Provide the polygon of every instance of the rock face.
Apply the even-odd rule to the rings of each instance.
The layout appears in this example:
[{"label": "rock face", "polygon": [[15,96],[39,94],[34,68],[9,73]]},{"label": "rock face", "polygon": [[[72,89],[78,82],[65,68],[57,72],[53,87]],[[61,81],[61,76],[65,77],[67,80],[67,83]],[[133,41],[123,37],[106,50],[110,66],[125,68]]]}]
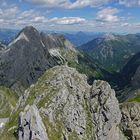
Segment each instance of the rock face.
[{"label": "rock face", "polygon": [[5,85],[9,87],[12,87],[17,90],[22,91],[33,83],[35,83],[37,80],[46,70],[47,69],[56,65],[59,65],[64,63],[65,59],[61,56],[60,49],[61,48],[74,51],[75,50],[72,45],[66,40],[62,37],[58,36],[44,35],[39,33],[34,27],[30,26],[29,27],[25,27],[17,36],[8,46],[8,49],[2,50],[4,51],[0,51],[0,84]]},{"label": "rock face", "polygon": [[[20,110],[20,108],[25,108],[24,112],[20,114],[20,120],[18,129],[19,139],[24,140],[23,136],[27,138],[31,138],[30,131],[35,134],[38,130],[39,134],[34,137],[40,140],[44,140],[45,133],[47,135],[46,139],[53,140],[84,140],[82,139],[91,140],[123,140],[123,136],[120,132],[118,126],[121,119],[121,115],[118,102],[115,96],[115,92],[111,88],[107,82],[98,80],[94,82],[92,86],[88,85],[86,76],[78,73],[76,70],[67,66],[57,66],[50,69],[40,78],[36,84],[30,87],[20,99],[18,105],[17,110]],[[46,132],[44,128],[43,123],[45,124]],[[29,104],[34,106],[27,107]]]},{"label": "rock face", "polygon": [[25,111],[20,113],[19,126],[18,137],[19,135],[19,140],[32,140],[36,139],[41,140],[48,140],[48,138],[45,127],[39,114],[37,107],[34,105],[30,106],[26,106],[25,110],[23,110]]},{"label": "rock face", "polygon": [[126,136],[131,140],[140,140],[140,104],[138,103],[127,103],[122,105],[121,104],[122,117],[121,124],[120,122],[123,131]]},{"label": "rock face", "polygon": [[100,81],[95,81],[92,88],[91,96],[90,100],[93,122],[94,126],[93,128],[93,132],[95,135],[94,139],[99,140],[118,140],[120,139],[119,135],[115,135],[118,130],[117,131],[117,126],[119,123],[121,119],[121,113],[118,105],[118,101],[116,99],[115,95],[115,91],[111,89],[110,85],[106,82]]}]

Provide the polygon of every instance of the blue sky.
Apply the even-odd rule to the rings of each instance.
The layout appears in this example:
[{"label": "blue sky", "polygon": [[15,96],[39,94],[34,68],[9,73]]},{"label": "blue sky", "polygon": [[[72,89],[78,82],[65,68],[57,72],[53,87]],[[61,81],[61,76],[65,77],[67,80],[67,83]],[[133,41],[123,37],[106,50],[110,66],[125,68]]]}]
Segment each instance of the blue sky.
[{"label": "blue sky", "polygon": [[43,30],[62,31],[80,31],[103,32],[127,32],[131,33],[140,32],[140,0],[1,0],[0,11],[0,28],[22,28],[28,25],[32,25],[39,29]]}]

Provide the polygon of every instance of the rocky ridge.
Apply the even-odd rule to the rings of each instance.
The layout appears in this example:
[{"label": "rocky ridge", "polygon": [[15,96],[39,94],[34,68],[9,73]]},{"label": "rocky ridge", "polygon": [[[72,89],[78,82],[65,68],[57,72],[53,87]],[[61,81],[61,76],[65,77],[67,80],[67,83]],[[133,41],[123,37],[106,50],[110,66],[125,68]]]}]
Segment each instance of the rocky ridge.
[{"label": "rocky ridge", "polygon": [[[84,140],[82,139],[91,140],[113,140],[121,140],[125,139],[118,126],[120,122],[121,118],[121,113],[118,102],[115,96],[115,93],[107,82],[98,80],[94,82],[91,87],[87,82],[87,76],[77,73],[76,69],[65,66],[57,66],[46,71],[44,75],[40,78],[36,84],[31,86],[28,90],[26,90],[24,95],[20,97],[19,101],[15,110],[16,114],[15,117],[15,113],[10,116],[9,121],[6,126],[6,129],[8,129],[10,134],[11,134],[16,132],[19,140],[32,139],[34,138],[42,140],[55,140],[77,140],[75,139]],[[18,126],[18,117],[20,121]],[[4,133],[3,136],[4,139]]]}]

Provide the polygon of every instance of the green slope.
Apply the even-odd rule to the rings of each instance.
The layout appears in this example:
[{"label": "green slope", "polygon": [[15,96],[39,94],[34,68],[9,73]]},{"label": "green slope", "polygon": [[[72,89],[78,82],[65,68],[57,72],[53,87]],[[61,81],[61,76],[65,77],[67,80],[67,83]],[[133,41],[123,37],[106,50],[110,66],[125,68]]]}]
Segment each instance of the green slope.
[{"label": "green slope", "polygon": [[99,38],[91,41],[86,44],[82,45],[79,49],[83,50],[85,52],[95,59],[99,61],[105,68],[106,69],[110,71],[119,71],[128,61],[133,55],[140,51],[140,36],[135,34],[136,35],[129,34],[131,35],[111,35],[114,37],[110,38],[108,36],[103,38]]}]

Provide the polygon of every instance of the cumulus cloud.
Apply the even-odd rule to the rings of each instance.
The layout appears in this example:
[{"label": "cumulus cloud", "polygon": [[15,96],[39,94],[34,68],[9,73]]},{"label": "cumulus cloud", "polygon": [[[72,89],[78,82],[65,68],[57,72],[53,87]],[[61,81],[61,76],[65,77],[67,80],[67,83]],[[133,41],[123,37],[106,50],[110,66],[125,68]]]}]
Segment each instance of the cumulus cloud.
[{"label": "cumulus cloud", "polygon": [[140,6],[140,0],[119,0],[119,4],[121,4],[129,7],[136,6]]},{"label": "cumulus cloud", "polygon": [[6,8],[5,7],[0,9],[0,26],[3,27],[8,27],[12,25],[14,27],[20,27],[27,26],[29,24],[37,26],[42,26],[59,25],[67,25],[82,24],[86,22],[86,19],[79,17],[59,17],[61,18],[56,17],[52,18],[48,18],[47,16],[40,12],[33,9],[22,11],[16,6],[10,6]]},{"label": "cumulus cloud", "polygon": [[119,13],[119,10],[117,8],[113,8],[110,7],[103,9],[98,12],[97,14],[97,18],[95,18],[99,21],[106,22],[118,22],[120,20],[118,16],[115,14]]},{"label": "cumulus cloud", "polygon": [[73,2],[70,0],[21,0],[24,1],[34,4],[40,5],[51,8],[63,8],[68,9],[81,8],[89,6],[92,7],[100,6],[111,3],[112,2],[116,2],[122,5],[129,6],[127,7],[136,6],[140,6],[140,0],[76,0]]},{"label": "cumulus cloud", "polygon": [[72,2],[69,0],[25,0],[23,1],[29,2],[34,4],[38,4],[44,6],[52,8],[61,8],[70,9],[77,8],[81,8],[89,6],[91,7],[104,5],[105,4],[111,1],[112,0],[77,0],[73,2]]},{"label": "cumulus cloud", "polygon": [[34,4],[41,5],[47,7],[53,8],[54,6],[54,8],[57,7],[66,7],[71,4],[70,3],[70,2],[66,0],[24,0],[24,1]]},{"label": "cumulus cloud", "polygon": [[78,17],[64,17],[60,18],[57,17],[50,19],[50,23],[51,22],[64,25],[77,24],[81,24],[86,22],[86,19]]}]

